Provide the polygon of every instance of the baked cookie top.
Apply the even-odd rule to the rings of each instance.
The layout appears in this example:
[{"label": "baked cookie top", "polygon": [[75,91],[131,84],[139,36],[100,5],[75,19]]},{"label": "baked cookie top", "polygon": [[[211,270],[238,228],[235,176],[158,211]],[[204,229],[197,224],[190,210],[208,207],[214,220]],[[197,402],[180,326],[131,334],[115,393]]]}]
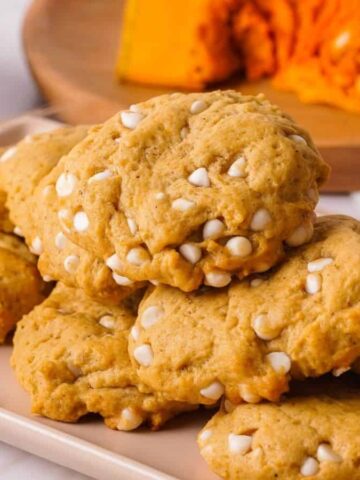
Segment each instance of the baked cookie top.
[{"label": "baked cookie top", "polygon": [[[281,480],[302,480],[308,477],[318,480],[360,480],[359,462],[360,458],[360,399],[358,391],[339,384],[329,384],[327,392],[311,394],[291,397],[278,404],[240,405],[230,413],[220,412],[213,417],[199,434],[198,439],[201,454],[214,472],[224,479],[233,480],[243,479],[262,480],[274,479]],[[306,385],[300,388],[306,391]]]},{"label": "baked cookie top", "polygon": [[220,290],[206,288],[187,294],[171,287],[161,286],[150,289],[141,304],[130,343],[130,354],[141,380],[150,387],[173,400],[207,404],[215,403],[222,395],[235,404],[243,401],[255,403],[265,398],[276,402],[287,389],[289,378],[316,377],[332,371],[336,375],[349,368],[360,355],[360,222],[345,216],[330,216],[317,219],[311,243],[288,251],[287,259],[271,271]]},{"label": "baked cookie top", "polygon": [[46,288],[37,270],[35,257],[30,253],[25,245],[19,239],[12,235],[0,232],[0,343],[4,342],[7,333],[13,329],[17,321],[45,298]]},{"label": "baked cookie top", "polygon": [[153,393],[145,387],[139,390],[140,382],[128,356],[128,335],[135,318],[138,299],[136,294],[117,306],[102,304],[88,297],[81,291],[58,284],[46,301],[36,308],[19,323],[14,339],[14,348],[12,363],[19,381],[32,397],[32,411],[56,420],[73,422],[89,412],[97,413],[104,417],[106,423],[109,427],[124,430],[133,430],[146,420],[155,429],[176,413],[194,408],[187,405],[165,400],[162,395]]},{"label": "baked cookie top", "polygon": [[6,205],[10,212],[11,219],[21,230],[30,223],[30,218],[33,212],[28,202],[36,187],[43,177],[49,173],[63,155],[67,154],[71,149],[85,137],[90,127],[84,126],[60,128],[52,131],[27,136],[20,142],[16,145],[7,149],[0,159],[0,190],[6,193]]},{"label": "baked cookie top", "polygon": [[135,286],[128,287],[116,282],[117,278],[105,264],[103,260],[86,251],[67,238],[63,219],[67,211],[58,211],[55,207],[57,198],[55,189],[43,184],[43,179],[54,167],[62,156],[66,154],[87,135],[89,127],[83,126],[62,128],[48,133],[38,134],[26,139],[18,144],[0,165],[0,186],[7,194],[7,204],[13,221],[16,225],[15,232],[24,236],[33,253],[39,256],[39,269],[46,280],[59,280],[70,286],[83,288],[89,295],[116,302],[134,290]]},{"label": "baked cookie top", "polygon": [[307,133],[261,95],[256,97],[244,96],[234,91],[217,91],[206,93],[165,95],[131,107],[129,111],[120,112],[102,126],[94,128],[88,137],[69,153],[47,177],[48,185],[55,188],[58,196],[57,209],[69,211],[67,236],[80,246],[106,260],[116,273],[133,281],[149,280],[175,286],[185,291],[192,291],[204,283],[216,287],[222,287],[230,283],[232,273],[241,277],[268,269],[282,258],[285,244],[298,245],[310,240],[312,232],[312,215],[318,196],[318,188],[327,177],[328,169]]}]

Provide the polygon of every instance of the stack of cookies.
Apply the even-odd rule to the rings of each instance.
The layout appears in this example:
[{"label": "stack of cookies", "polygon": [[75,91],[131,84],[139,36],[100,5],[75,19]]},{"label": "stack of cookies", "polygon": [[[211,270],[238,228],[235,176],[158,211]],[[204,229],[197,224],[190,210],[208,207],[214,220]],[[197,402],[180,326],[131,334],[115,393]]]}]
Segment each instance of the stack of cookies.
[{"label": "stack of cookies", "polygon": [[[319,479],[360,479],[360,399],[354,384],[346,381],[348,369],[360,371],[360,222],[345,216],[314,217],[318,191],[330,172],[307,133],[261,95],[252,98],[230,90],[207,93],[165,95],[131,107],[99,126],[68,128],[27,138],[0,158],[0,184],[15,234],[23,236],[32,253],[38,256],[38,267],[45,282],[54,287],[48,297],[21,320],[15,333],[12,363],[19,381],[31,395],[33,412],[61,421],[73,422],[89,412],[100,414],[111,429],[132,430],[146,422],[155,430],[175,414],[207,405],[219,410],[198,436],[201,454],[216,473],[226,479],[298,479],[309,476]],[[32,294],[33,305],[42,300]],[[41,293],[47,290],[39,279]]]}]

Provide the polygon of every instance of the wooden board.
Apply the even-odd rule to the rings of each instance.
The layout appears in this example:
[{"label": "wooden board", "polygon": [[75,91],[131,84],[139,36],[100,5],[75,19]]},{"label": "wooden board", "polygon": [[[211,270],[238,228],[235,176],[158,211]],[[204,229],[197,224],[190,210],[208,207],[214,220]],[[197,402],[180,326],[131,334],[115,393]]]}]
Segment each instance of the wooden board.
[{"label": "wooden board", "polygon": [[[114,68],[120,34],[123,0],[35,0],[27,13],[24,25],[24,45],[32,71],[46,99],[59,109],[59,114],[62,119],[70,123],[96,123],[104,120],[121,109],[155,95],[170,91],[165,89],[118,83],[114,75]],[[360,190],[360,115],[352,114],[326,106],[312,106],[301,104],[295,95],[274,90],[268,81],[249,83],[236,79],[219,87],[224,88],[235,88],[246,93],[256,93],[261,91],[291,115],[303,126],[310,131],[315,141],[333,168],[333,175],[326,187],[327,190],[336,191]]]}]

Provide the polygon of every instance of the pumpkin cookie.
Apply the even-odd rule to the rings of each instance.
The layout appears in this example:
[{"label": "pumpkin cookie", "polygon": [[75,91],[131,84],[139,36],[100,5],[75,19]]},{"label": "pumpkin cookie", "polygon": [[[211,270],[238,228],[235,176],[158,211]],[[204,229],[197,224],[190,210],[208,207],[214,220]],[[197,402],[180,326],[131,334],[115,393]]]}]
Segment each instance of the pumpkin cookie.
[{"label": "pumpkin cookie", "polygon": [[7,334],[14,328],[17,321],[45,298],[46,288],[36,268],[36,259],[19,239],[12,235],[0,232],[0,343],[3,343]]},{"label": "pumpkin cookie", "polygon": [[125,430],[135,429],[146,420],[153,428],[157,428],[176,413],[194,408],[187,405],[165,400],[161,394],[152,393],[149,389],[143,388],[141,394],[138,388],[139,380],[128,356],[128,336],[136,315],[137,298],[133,296],[117,306],[102,304],[88,297],[81,291],[58,284],[47,300],[37,307],[19,323],[14,339],[14,352],[12,358],[12,363],[19,381],[32,397],[32,412],[54,419],[73,423],[89,412],[101,414],[110,428]]},{"label": "pumpkin cookie", "polygon": [[201,454],[214,472],[224,479],[233,480],[245,479],[258,480],[302,480],[308,477],[318,480],[360,480],[360,403],[359,390],[338,384],[329,384],[327,392],[319,393],[319,389],[315,389],[315,393],[308,392],[305,396],[306,385],[300,388],[301,394],[286,399],[279,404],[241,405],[228,414],[221,412],[215,415],[200,433],[198,439]]},{"label": "pumpkin cookie", "polygon": [[67,236],[78,245],[106,261],[116,274],[134,281],[147,280],[171,285],[190,292],[204,283],[218,288],[229,284],[233,274],[241,277],[268,269],[282,258],[285,244],[297,246],[311,239],[313,211],[318,197],[318,188],[327,177],[328,168],[319,155],[308,134],[261,95],[256,97],[245,96],[233,91],[216,91],[211,93],[165,95],[131,107],[116,115],[102,126],[94,128],[88,137],[69,153],[47,177],[48,186],[57,190],[57,211],[68,211]]},{"label": "pumpkin cookie", "polygon": [[289,378],[315,377],[333,371],[336,375],[349,368],[356,359],[360,358],[360,222],[345,216],[328,216],[317,219],[312,242],[299,248],[289,250],[286,261],[263,276],[235,283],[221,290],[204,289],[188,294],[170,287],[160,286],[150,290],[141,304],[130,344],[130,354],[141,380],[150,387],[173,400],[207,404],[215,403],[223,394],[233,403],[246,402],[257,403],[262,397],[276,402],[287,389]]},{"label": "pumpkin cookie", "polygon": [[33,135],[25,137],[23,141],[16,145],[7,149],[2,155],[0,159],[0,189],[7,194],[6,205],[10,212],[11,219],[17,227],[23,230],[30,222],[29,217],[33,216],[33,211],[29,207],[28,202],[42,178],[49,173],[63,155],[67,154],[71,149],[85,137],[90,127],[82,126],[77,127],[67,127],[48,132]]},{"label": "pumpkin cookie", "polygon": [[24,140],[8,153],[6,160],[0,164],[0,187],[7,193],[7,205],[10,211],[11,218],[16,225],[15,232],[24,237],[34,254],[39,256],[38,268],[46,280],[59,280],[70,286],[83,288],[87,294],[116,302],[134,290],[134,286],[129,287],[120,283],[119,276],[114,275],[101,259],[77,246],[66,237],[66,229],[63,224],[63,220],[66,215],[66,211],[57,211],[54,207],[57,198],[55,190],[43,184],[43,179],[54,167],[62,156],[69,152],[73,148],[87,135],[89,127],[81,126],[64,128],[48,133],[35,135]]}]

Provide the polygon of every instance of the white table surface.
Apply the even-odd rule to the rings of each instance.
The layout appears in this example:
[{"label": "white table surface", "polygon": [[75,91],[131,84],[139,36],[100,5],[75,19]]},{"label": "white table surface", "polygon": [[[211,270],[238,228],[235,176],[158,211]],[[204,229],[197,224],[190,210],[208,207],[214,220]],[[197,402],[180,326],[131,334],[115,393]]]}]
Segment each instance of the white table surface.
[{"label": "white table surface", "polygon": [[[25,111],[41,105],[41,99],[27,69],[21,46],[21,23],[24,12],[31,0],[0,0],[0,120],[13,117]],[[90,478],[70,470],[39,458],[0,442],[0,464],[1,480],[85,480]],[[329,195],[321,197],[320,210],[353,215],[360,219],[360,193],[358,197],[334,196]]]}]

